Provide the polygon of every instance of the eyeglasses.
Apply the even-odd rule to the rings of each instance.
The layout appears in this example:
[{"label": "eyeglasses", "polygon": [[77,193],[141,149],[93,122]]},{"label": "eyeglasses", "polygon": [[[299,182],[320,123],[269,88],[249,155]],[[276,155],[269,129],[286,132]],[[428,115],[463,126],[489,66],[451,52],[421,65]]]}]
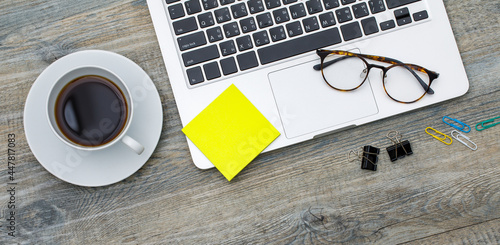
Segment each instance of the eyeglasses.
[{"label": "eyeglasses", "polygon": [[[321,63],[312,67],[316,70],[321,71],[325,82],[334,89],[341,91],[351,91],[357,89],[365,82],[368,77],[369,71],[373,68],[378,68],[382,70],[381,74],[384,89],[387,95],[392,99],[401,103],[413,103],[419,100],[426,94],[434,94],[434,92],[430,87],[433,81],[438,78],[439,74],[417,65],[404,63],[395,59],[379,56],[351,53],[351,52],[335,50],[317,50],[316,52],[321,59]],[[391,64],[391,66],[387,67],[369,63],[365,60],[368,59]]]}]

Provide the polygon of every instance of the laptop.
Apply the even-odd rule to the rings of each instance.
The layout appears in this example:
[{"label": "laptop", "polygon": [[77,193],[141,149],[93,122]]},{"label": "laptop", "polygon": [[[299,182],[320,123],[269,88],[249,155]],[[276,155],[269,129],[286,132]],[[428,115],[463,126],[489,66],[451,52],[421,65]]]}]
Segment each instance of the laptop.
[{"label": "laptop", "polygon": [[[461,96],[467,92],[469,84],[442,0],[236,0],[147,0],[148,6],[183,126],[194,118],[231,84],[235,85],[282,134],[264,151],[269,151],[368,123]],[[385,93],[381,75],[375,68],[361,87],[352,92],[341,92],[327,86],[320,72],[312,68],[321,62],[316,49],[342,50],[358,53],[383,56],[418,65],[439,73],[439,77],[430,84],[434,94],[428,94],[415,103],[405,104],[396,102]],[[214,166],[191,141],[187,139],[194,164],[201,169],[208,169]]]}]

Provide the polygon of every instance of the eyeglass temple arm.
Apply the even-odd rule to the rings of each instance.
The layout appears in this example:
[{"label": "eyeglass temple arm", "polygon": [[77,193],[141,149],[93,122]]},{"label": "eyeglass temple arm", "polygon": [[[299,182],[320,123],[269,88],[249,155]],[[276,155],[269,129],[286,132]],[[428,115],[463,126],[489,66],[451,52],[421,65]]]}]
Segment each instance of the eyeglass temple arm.
[{"label": "eyeglass temple arm", "polygon": [[[404,63],[400,61],[395,59],[385,57],[377,56],[379,59],[369,55],[359,54],[355,54],[365,58],[377,61],[393,64],[402,64]],[[414,71],[414,70],[409,67],[405,65],[404,67],[410,71],[421,85],[427,92],[429,94],[434,94],[434,92]],[[339,61],[356,56],[343,56],[336,59],[325,62],[323,62],[323,68],[325,68]],[[329,53],[324,52],[320,51],[317,51],[317,54],[322,58],[320,59],[324,59]],[[322,69],[320,64],[316,64],[318,65],[313,66],[313,69],[318,71]]]},{"label": "eyeglass temple arm", "polygon": [[[339,61],[341,61],[345,59],[354,57],[356,56],[343,56],[336,59],[325,62],[323,62],[323,68],[325,68]],[[313,69],[319,71],[321,70],[321,62],[320,64],[315,65],[314,64]]]}]

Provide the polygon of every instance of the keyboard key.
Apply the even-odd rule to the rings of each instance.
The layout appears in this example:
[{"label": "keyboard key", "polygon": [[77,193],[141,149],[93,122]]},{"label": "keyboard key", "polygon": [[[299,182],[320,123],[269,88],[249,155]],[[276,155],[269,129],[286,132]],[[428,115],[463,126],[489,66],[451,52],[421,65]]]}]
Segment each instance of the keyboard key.
[{"label": "keyboard key", "polygon": [[328,12],[326,13],[320,14],[319,16],[322,27],[325,28],[336,24],[335,19],[333,13],[334,12]]},{"label": "keyboard key", "polygon": [[356,0],[341,0],[342,4],[344,5],[356,2]]},{"label": "keyboard key", "polygon": [[380,27],[382,31],[383,31],[394,28],[395,27],[395,23],[394,20],[390,20],[380,23]]},{"label": "keyboard key", "polygon": [[168,7],[168,10],[170,17],[172,20],[180,18],[186,15],[185,14],[182,4],[179,3],[179,4],[172,5]]},{"label": "keyboard key", "polygon": [[253,31],[257,29],[256,23],[253,17],[251,17],[244,19],[240,20],[240,26],[243,33],[247,33]]},{"label": "keyboard key", "polygon": [[357,4],[356,4],[352,6],[353,12],[355,17],[357,18],[361,18],[366,16],[369,15],[368,7],[367,7],[366,3],[362,2]]},{"label": "keyboard key", "polygon": [[429,18],[428,17],[428,14],[426,10],[422,11],[421,11],[413,14],[413,18],[415,21],[419,21],[425,19]]},{"label": "keyboard key", "polygon": [[270,13],[263,13],[265,14],[261,14],[256,17],[257,18],[257,22],[259,26],[259,28],[263,28],[268,27],[273,25],[272,17],[271,17]]},{"label": "keyboard key", "polygon": [[323,0],[324,5],[327,10],[335,8],[340,6],[339,2],[337,1],[339,0]]},{"label": "keyboard key", "polygon": [[263,30],[265,31],[262,31],[255,33],[252,35],[254,42],[257,47],[270,43],[269,37],[267,33],[267,31]]},{"label": "keyboard key", "polygon": [[284,39],[286,38],[286,34],[284,28],[281,26],[276,27],[272,28],[268,31],[270,31],[270,35],[273,42],[279,41]]},{"label": "keyboard key", "polygon": [[293,37],[299,35],[301,35],[303,32],[301,25],[299,21],[295,21],[297,22],[293,22],[286,25],[286,27],[289,37]]},{"label": "keyboard key", "polygon": [[297,0],[283,0],[283,4],[285,4],[285,5],[293,3],[299,1]]},{"label": "keyboard key", "polygon": [[323,11],[322,5],[320,1],[321,0],[309,0],[305,2],[307,3],[306,4],[309,14],[314,14]]},{"label": "keyboard key", "polygon": [[215,28],[211,28],[206,31],[208,40],[212,43],[223,39],[222,31],[220,27],[213,27]]},{"label": "keyboard key", "polygon": [[289,16],[287,8],[283,8],[273,11],[273,13],[274,19],[277,24],[282,23],[288,21],[289,21]]},{"label": "keyboard key", "polygon": [[200,46],[206,44],[207,42],[204,34],[203,31],[201,31],[195,33],[184,36],[177,39],[179,46],[180,50],[182,51]]},{"label": "keyboard key", "polygon": [[227,5],[235,2],[235,0],[220,0],[220,4],[223,5]]},{"label": "keyboard key", "polygon": [[183,19],[172,23],[172,26],[173,24],[175,34],[179,35],[182,34],[198,29],[196,21],[197,20],[193,17],[188,17],[190,18]]},{"label": "keyboard key", "polygon": [[343,23],[349,21],[353,19],[350,8],[348,7],[344,7],[346,8],[339,9],[335,11],[337,18],[339,23]]},{"label": "keyboard key", "polygon": [[238,64],[240,68],[241,71],[246,70],[251,68],[256,67],[259,65],[256,55],[254,51],[250,51],[250,52],[238,55],[237,56]]},{"label": "keyboard key", "polygon": [[331,28],[333,29],[328,29],[298,38],[289,40],[282,42],[270,46],[266,46],[258,50],[258,52],[261,64],[266,64],[287,58],[300,54],[311,51],[328,46],[340,43],[341,39],[338,28]]},{"label": "keyboard key", "polygon": [[409,10],[406,6],[405,8],[394,10],[394,15],[396,19],[408,16],[411,14],[409,14]]},{"label": "keyboard key", "polygon": [[238,71],[234,57],[227,57],[229,58],[222,59],[220,62],[223,74],[226,75],[232,74],[237,72]]},{"label": "keyboard key", "polygon": [[342,35],[345,41],[353,40],[362,36],[362,34],[360,26],[358,22],[351,22],[353,23],[346,24],[340,27],[342,32]]},{"label": "keyboard key", "polygon": [[385,11],[386,10],[385,7],[383,0],[369,0],[369,6],[372,13],[373,14],[374,14]]},{"label": "keyboard key", "polygon": [[202,28],[203,28],[214,25],[215,24],[212,13],[210,12],[206,12],[208,13],[205,13],[198,15],[198,21],[201,29]]},{"label": "keyboard key", "polygon": [[201,12],[201,5],[199,1],[200,0],[189,0],[185,2],[185,6],[187,13],[191,15],[192,14],[196,13]]},{"label": "keyboard key", "polygon": [[398,26],[404,26],[402,25],[410,24],[412,21],[410,16],[408,16],[406,17],[397,19]]},{"label": "keyboard key", "polygon": [[247,9],[245,4],[246,3],[242,2],[231,6],[231,10],[235,19],[243,17],[248,15]]},{"label": "keyboard key", "polygon": [[306,11],[303,3],[300,3],[290,6],[290,13],[293,19],[298,19],[296,18],[304,17],[306,15]]},{"label": "keyboard key", "polygon": [[238,26],[239,25],[235,22],[231,22],[231,23],[226,24],[223,26],[224,32],[227,38],[228,38],[239,35],[240,33]]},{"label": "keyboard key", "polygon": [[264,0],[265,2],[265,6],[266,4],[267,9],[271,9],[281,6],[280,0]]},{"label": "keyboard key", "polygon": [[261,12],[265,10],[264,8],[263,1],[261,0],[250,0],[246,3],[248,4],[248,8],[251,14],[253,14]]},{"label": "keyboard key", "polygon": [[319,24],[317,18],[314,16],[307,18],[302,20],[302,23],[306,32],[309,32],[314,31],[319,29]]},{"label": "keyboard key", "polygon": [[182,54],[183,62],[186,67],[198,64],[207,61],[218,58],[219,57],[219,53],[217,47],[217,45],[213,45],[205,47],[199,49],[187,52]]},{"label": "keyboard key", "polygon": [[388,8],[391,9],[398,7],[415,2],[419,1],[421,0],[386,0]]},{"label": "keyboard key", "polygon": [[227,40],[229,41],[225,41],[219,44],[220,50],[222,55],[225,56],[233,54],[237,51],[233,40]]},{"label": "keyboard key", "polygon": [[207,80],[211,80],[217,78],[221,76],[220,70],[217,62],[213,62],[203,65],[203,69],[205,73]]},{"label": "keyboard key", "polygon": [[369,18],[361,20],[361,22],[365,35],[368,35],[373,34],[379,32],[378,26],[376,21],[375,17],[369,17]]},{"label": "keyboard key", "polygon": [[238,48],[239,51],[244,51],[253,48],[253,47],[252,41],[249,35],[245,35],[247,36],[243,36],[236,39],[236,41]]},{"label": "keyboard key", "polygon": [[212,9],[218,7],[218,5],[217,0],[201,0],[204,8],[206,10]]},{"label": "keyboard key", "polygon": [[166,3],[169,4],[179,1],[181,0],[166,0]]},{"label": "keyboard key", "polygon": [[228,7],[223,7],[225,8],[218,9],[214,11],[215,17],[217,21],[217,23],[223,23],[228,21],[232,19],[231,18],[230,12]]},{"label": "keyboard key", "polygon": [[202,72],[201,67],[197,66],[198,67],[189,68],[191,69],[186,70],[187,76],[188,74],[188,79],[190,84],[193,85],[200,83],[204,81],[204,78]]}]

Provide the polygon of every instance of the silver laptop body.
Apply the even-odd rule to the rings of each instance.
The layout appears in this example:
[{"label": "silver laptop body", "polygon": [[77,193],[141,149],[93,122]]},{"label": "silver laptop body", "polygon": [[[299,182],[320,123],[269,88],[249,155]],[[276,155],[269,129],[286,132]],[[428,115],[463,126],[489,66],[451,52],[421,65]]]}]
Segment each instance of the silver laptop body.
[{"label": "silver laptop body", "polygon": [[[357,126],[454,98],[467,92],[469,84],[442,0],[308,0],[252,0],[246,1],[220,0],[147,0],[148,5],[183,126],[188,123],[231,84],[235,84],[242,92],[282,134],[265,151],[273,150],[329,133]],[[411,104],[398,103],[388,97],[383,88],[381,75],[377,70],[370,72],[369,78],[359,89],[349,92],[340,92],[328,87],[319,72],[311,68],[321,61],[315,51],[318,48],[347,51],[393,58],[406,63],[416,64],[439,73],[439,77],[430,85],[435,94],[427,94],[420,100]],[[194,163],[198,168],[205,169],[214,167],[188,138],[188,142]]]}]

